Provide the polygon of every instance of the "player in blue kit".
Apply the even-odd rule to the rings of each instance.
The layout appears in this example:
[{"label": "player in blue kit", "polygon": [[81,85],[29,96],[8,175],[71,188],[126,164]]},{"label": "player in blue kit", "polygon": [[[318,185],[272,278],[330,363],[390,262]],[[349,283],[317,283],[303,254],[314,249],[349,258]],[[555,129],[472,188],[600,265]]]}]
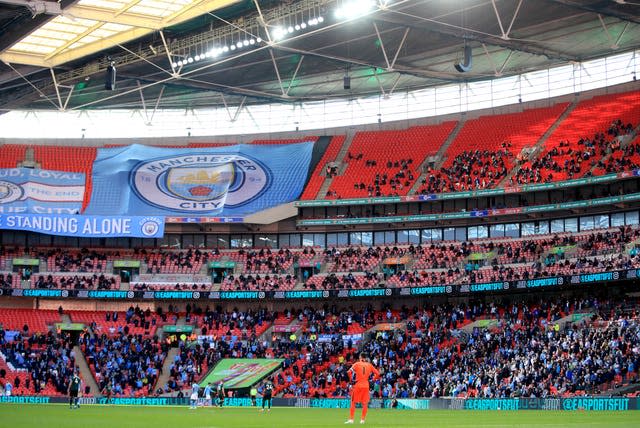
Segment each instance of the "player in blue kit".
[{"label": "player in blue kit", "polygon": [[205,403],[206,406],[211,406],[212,404],[212,399],[211,394],[212,388],[211,383],[209,383],[205,386],[203,394],[204,395]]},{"label": "player in blue kit", "polygon": [[190,404],[190,409],[196,409],[197,407],[197,402],[199,393],[200,385],[194,382],[192,385],[192,392],[190,397],[190,401],[191,405]]}]

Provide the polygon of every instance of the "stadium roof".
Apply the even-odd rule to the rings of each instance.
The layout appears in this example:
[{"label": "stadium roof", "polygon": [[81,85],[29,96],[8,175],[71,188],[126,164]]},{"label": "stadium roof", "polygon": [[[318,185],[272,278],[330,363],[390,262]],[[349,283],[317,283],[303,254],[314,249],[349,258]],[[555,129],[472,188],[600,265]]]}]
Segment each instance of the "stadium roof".
[{"label": "stadium roof", "polygon": [[[458,82],[483,80],[503,76],[592,59],[640,48],[640,1],[599,0],[374,0],[305,0],[288,2],[233,0],[83,0],[54,3],[38,0],[0,0],[0,110],[140,108],[151,106],[175,109],[241,105],[256,103],[309,101],[380,94]],[[116,91],[104,90],[105,70],[113,60],[118,72]],[[454,63],[464,62],[464,45],[472,47],[472,69],[462,74],[454,69]],[[350,77],[350,89],[345,89],[345,75]],[[346,12],[338,18],[334,15],[338,9]]]}]

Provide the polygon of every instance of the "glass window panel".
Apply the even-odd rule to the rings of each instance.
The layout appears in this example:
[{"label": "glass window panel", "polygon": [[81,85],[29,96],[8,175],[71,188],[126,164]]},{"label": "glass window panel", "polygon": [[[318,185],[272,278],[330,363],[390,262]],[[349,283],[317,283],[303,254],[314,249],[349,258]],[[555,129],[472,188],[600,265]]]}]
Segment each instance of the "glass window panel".
[{"label": "glass window panel", "polygon": [[182,240],[183,248],[189,248],[194,246],[194,239],[193,235],[189,234],[184,234],[186,235],[182,235]]},{"label": "glass window panel", "polygon": [[350,241],[351,245],[358,245],[358,246],[362,245],[362,239],[361,232],[351,232],[350,235]]},{"label": "glass window panel", "polygon": [[611,214],[611,226],[614,227],[623,226],[625,223],[625,214],[623,213],[615,213]]},{"label": "glass window panel", "polygon": [[302,235],[302,245],[305,246],[314,246],[314,235],[312,234],[306,233]]},{"label": "glass window panel", "polygon": [[595,226],[594,223],[594,217],[592,216],[588,216],[584,217],[580,217],[579,222],[580,220],[580,230],[583,231],[589,230],[593,230]]},{"label": "glass window panel", "polygon": [[522,237],[523,236],[530,236],[535,234],[535,226],[534,222],[526,222],[521,224]]},{"label": "glass window panel", "polygon": [[391,244],[396,242],[396,235],[395,231],[386,231],[385,234],[385,244]]},{"label": "glass window panel", "polygon": [[570,219],[565,219],[565,232],[577,232],[578,230],[578,219],[576,218],[568,218]]},{"label": "glass window panel", "polygon": [[362,232],[362,244],[366,246],[370,246],[373,245],[373,233],[371,232]]},{"label": "glass window panel", "polygon": [[170,248],[181,248],[181,246],[180,235],[165,235],[160,241],[161,247]]},{"label": "glass window panel", "polygon": [[420,242],[420,231],[418,230],[409,230],[408,233],[408,242],[411,244],[419,244]]},{"label": "glass window panel", "polygon": [[460,242],[468,240],[467,239],[467,229],[464,227],[457,227],[455,231],[455,240]]},{"label": "glass window panel", "polygon": [[536,227],[536,234],[549,234],[549,222],[547,221],[538,221]]},{"label": "glass window panel", "polygon": [[338,233],[337,236],[338,246],[343,246],[341,247],[348,246],[348,233]]},{"label": "glass window panel", "polygon": [[326,241],[327,247],[332,247],[337,245],[337,234],[335,233],[329,233],[328,235],[327,233],[327,237]]},{"label": "glass window panel", "polygon": [[564,232],[564,219],[556,219],[551,221],[551,225],[550,229],[551,233],[560,233]]},{"label": "glass window panel", "polygon": [[397,235],[398,237],[398,241],[396,241],[400,244],[407,244],[408,242],[408,231],[406,230],[400,230],[402,231],[398,231]]},{"label": "glass window panel", "polygon": [[598,216],[594,216],[594,220],[595,228],[600,228],[602,229],[609,228],[609,216],[607,215],[596,215]]},{"label": "glass window panel", "polygon": [[490,237],[494,238],[495,237],[504,237],[505,229],[505,228],[504,224],[499,224],[495,225],[491,225],[490,228]]},{"label": "glass window panel", "polygon": [[385,232],[381,231],[376,231],[378,232],[374,232],[374,245],[376,245],[376,246],[385,244]]},{"label": "glass window panel", "polygon": [[516,238],[520,237],[520,224],[516,223],[511,223],[513,224],[505,224],[505,237],[509,237]]},{"label": "glass window panel", "polygon": [[629,212],[625,213],[625,221],[626,225],[638,225],[639,223],[639,215],[638,211],[631,211],[633,212]]},{"label": "glass window panel", "polygon": [[260,234],[255,236],[256,247],[277,248],[278,246],[278,242],[277,235],[273,234]]},{"label": "glass window panel", "polygon": [[443,239],[446,241],[451,241],[455,240],[455,228],[445,228],[444,231]]}]

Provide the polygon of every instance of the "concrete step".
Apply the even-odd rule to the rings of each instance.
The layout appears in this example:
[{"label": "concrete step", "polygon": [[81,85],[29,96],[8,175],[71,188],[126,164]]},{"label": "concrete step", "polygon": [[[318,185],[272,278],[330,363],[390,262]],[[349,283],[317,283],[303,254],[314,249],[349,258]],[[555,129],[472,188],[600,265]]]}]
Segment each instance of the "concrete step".
[{"label": "concrete step", "polygon": [[[348,152],[354,137],[355,133],[347,133],[345,140],[341,148],[336,157],[334,163],[338,165],[338,175],[342,175],[346,169],[346,164],[344,164],[344,159]],[[327,177],[324,181],[316,197],[316,198],[320,199],[324,199],[333,181],[333,177]]]},{"label": "concrete step", "polygon": [[[74,346],[73,350],[75,354],[75,362],[79,369],[81,377],[86,386],[89,386],[91,394],[95,397],[102,397],[101,392],[99,387],[90,369],[84,354],[79,346]],[[84,392],[84,387],[82,389]]]},{"label": "concrete step", "polygon": [[163,363],[162,372],[159,376],[154,389],[156,390],[160,387],[164,388],[164,386],[168,381],[171,375],[170,371],[170,367],[174,360],[174,359],[179,352],[179,348],[170,348],[165,359]]},{"label": "concrete step", "polygon": [[449,147],[455,139],[462,128],[465,122],[463,117],[456,125],[445,141],[434,156],[425,158],[419,167],[420,174],[409,191],[407,195],[414,195],[422,185],[422,181],[426,178],[427,174],[426,170],[429,164],[433,163],[435,169],[440,168],[446,159],[444,155]]}]

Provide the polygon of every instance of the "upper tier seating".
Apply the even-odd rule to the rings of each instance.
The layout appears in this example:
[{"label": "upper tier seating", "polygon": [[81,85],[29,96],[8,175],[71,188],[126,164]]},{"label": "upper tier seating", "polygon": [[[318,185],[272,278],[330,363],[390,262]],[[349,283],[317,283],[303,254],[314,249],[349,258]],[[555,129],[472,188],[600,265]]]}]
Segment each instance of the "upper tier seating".
[{"label": "upper tier seating", "polygon": [[466,122],[444,155],[445,160],[440,170],[428,171],[426,181],[418,191],[420,193],[436,193],[488,188],[495,187],[508,173],[516,163],[516,158],[524,148],[534,146],[539,139],[558,118],[567,107],[568,103],[561,103],[548,108],[527,109],[523,112],[480,117]]},{"label": "upper tier seating", "polygon": [[612,142],[617,136],[627,134],[640,124],[640,91],[599,96],[580,102],[576,107],[547,139],[542,152],[538,158],[524,163],[514,182],[522,183],[558,181],[581,177],[590,172],[593,166],[613,148]]},{"label": "upper tier seating", "polygon": [[457,122],[451,121],[439,125],[411,127],[405,130],[375,131],[358,132],[354,137],[345,160],[349,164],[343,175],[334,177],[327,198],[349,198],[375,196],[406,195],[421,174],[420,166],[427,157],[435,154],[454,128]]},{"label": "upper tier seating", "polygon": [[19,162],[21,162],[25,159],[25,155],[27,146],[22,145],[4,144],[0,146],[0,168],[16,168]]}]

